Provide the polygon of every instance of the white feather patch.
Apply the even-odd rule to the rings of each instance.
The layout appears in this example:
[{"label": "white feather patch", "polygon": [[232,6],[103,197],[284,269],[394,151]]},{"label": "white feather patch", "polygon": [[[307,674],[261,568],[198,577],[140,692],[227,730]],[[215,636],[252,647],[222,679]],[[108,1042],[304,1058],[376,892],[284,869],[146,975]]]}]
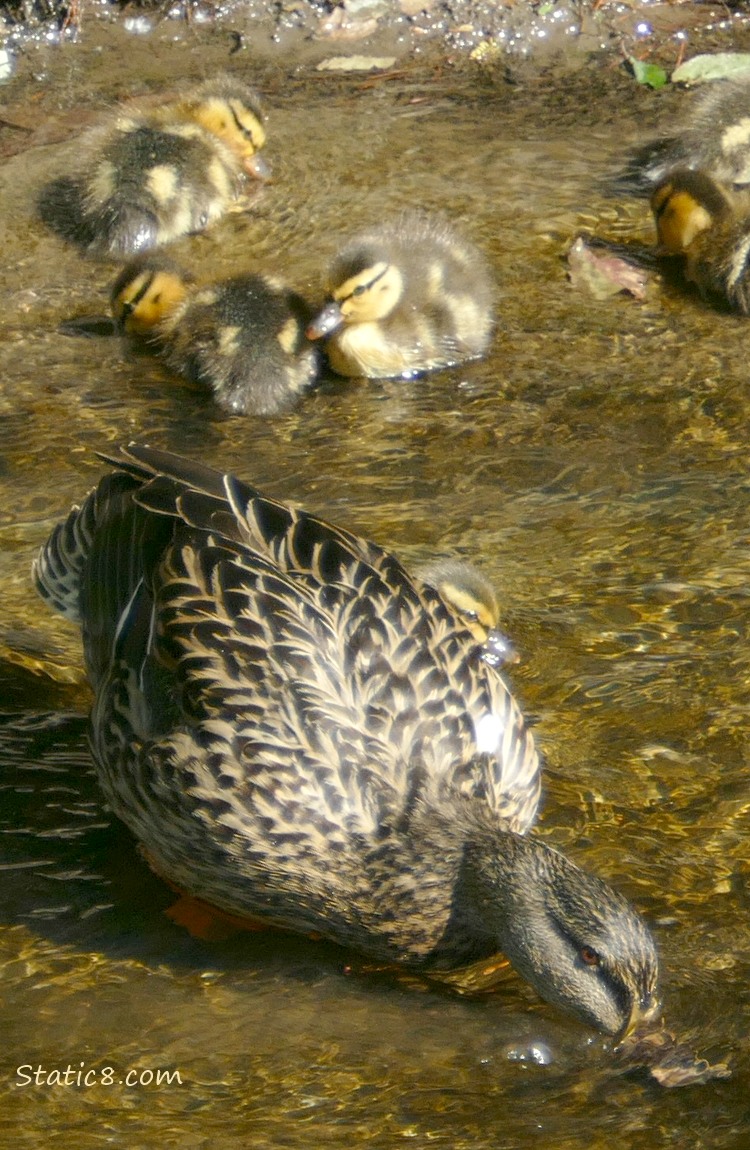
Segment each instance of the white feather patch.
[{"label": "white feather patch", "polygon": [[487,712],[475,722],[475,739],[478,753],[495,754],[498,750],[503,732],[503,723],[497,715]]}]

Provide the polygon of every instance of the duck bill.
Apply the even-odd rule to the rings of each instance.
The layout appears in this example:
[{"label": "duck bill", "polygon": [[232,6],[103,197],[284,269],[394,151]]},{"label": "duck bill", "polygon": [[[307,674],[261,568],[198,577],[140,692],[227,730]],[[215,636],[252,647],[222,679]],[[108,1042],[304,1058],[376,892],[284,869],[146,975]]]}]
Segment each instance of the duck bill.
[{"label": "duck bill", "polygon": [[306,330],[307,339],[314,340],[329,335],[340,327],[345,320],[339,304],[335,301],[330,301],[309,324]]},{"label": "duck bill", "polygon": [[110,337],[119,334],[121,329],[111,316],[97,315],[74,317],[59,324],[58,330],[62,335],[88,338]]},{"label": "duck bill", "polygon": [[517,664],[520,660],[520,655],[507,635],[494,628],[488,631],[484,646],[484,660],[494,666],[505,664]]},{"label": "duck bill", "polygon": [[263,182],[268,181],[272,175],[272,168],[269,162],[264,158],[257,154],[245,159],[243,165],[247,174],[256,179]]},{"label": "duck bill", "polygon": [[658,999],[649,997],[646,1002],[635,1001],[631,1009],[630,1015],[617,1036],[617,1041],[621,1042],[635,1031],[639,1029],[647,1029],[659,1017],[661,1005]]}]

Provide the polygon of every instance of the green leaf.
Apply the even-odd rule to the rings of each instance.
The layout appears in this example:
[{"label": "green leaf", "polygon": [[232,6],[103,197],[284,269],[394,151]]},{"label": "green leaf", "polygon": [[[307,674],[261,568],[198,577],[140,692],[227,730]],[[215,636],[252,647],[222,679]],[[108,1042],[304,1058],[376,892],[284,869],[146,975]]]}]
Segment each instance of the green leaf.
[{"label": "green leaf", "polygon": [[628,62],[638,83],[648,86],[654,89],[658,89],[664,86],[668,83],[668,76],[665,70],[661,66],[644,62],[639,60],[634,57],[628,57]]},{"label": "green leaf", "polygon": [[750,72],[750,53],[729,53],[700,54],[686,61],[673,71],[670,80],[674,83],[696,84],[718,79],[735,77]]}]

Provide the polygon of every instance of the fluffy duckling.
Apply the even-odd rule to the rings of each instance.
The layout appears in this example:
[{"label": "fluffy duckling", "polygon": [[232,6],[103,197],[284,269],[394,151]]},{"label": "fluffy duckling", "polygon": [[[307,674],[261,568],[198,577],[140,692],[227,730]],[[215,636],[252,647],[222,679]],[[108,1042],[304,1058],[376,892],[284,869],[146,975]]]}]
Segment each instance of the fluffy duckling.
[{"label": "fluffy duckling", "polygon": [[750,78],[715,81],[695,96],[683,123],[675,131],[648,142],[636,151],[615,183],[619,190],[643,193],[648,192],[674,168],[681,167],[704,170],[718,181],[735,186],[750,185]]},{"label": "fluffy duckling", "polygon": [[499,629],[500,611],[495,591],[488,579],[470,563],[461,560],[449,559],[435,562],[417,570],[416,577],[439,593],[449,606],[457,612],[482,648],[482,657],[492,665],[519,662],[519,656],[510,639]]},{"label": "fluffy duckling", "polygon": [[329,301],[307,330],[310,338],[327,337],[326,349],[331,368],[340,375],[379,378],[406,378],[481,356],[488,347],[493,325],[493,280],[483,255],[443,221],[418,213],[406,213],[396,220],[357,236],[347,243],[332,262],[327,281]]},{"label": "fluffy duckling", "polygon": [[111,290],[112,311],[122,331],[147,342],[173,371],[210,388],[222,409],[233,414],[273,415],[291,408],[301,393],[315,381],[318,368],[317,349],[306,339],[305,328],[311,313],[306,301],[278,281],[256,274],[245,274],[199,287],[172,262],[143,257],[124,268]]},{"label": "fluffy duckling", "polygon": [[141,252],[203,229],[230,209],[239,207],[250,177],[263,178],[268,170],[259,154],[266,137],[260,103],[255,93],[238,79],[222,77],[193,88],[171,102],[150,110],[121,110],[107,126],[92,131],[83,148],[89,157],[81,175],[54,181],[43,190],[39,205],[41,217],[52,229],[95,255],[121,257]]},{"label": "fluffy duckling", "polygon": [[686,278],[697,285],[704,295],[722,297],[733,309],[750,315],[750,195],[733,191],[722,186],[705,172],[678,168],[658,184],[651,197],[660,251],[664,254],[684,257]]},{"label": "fluffy duckling", "polygon": [[543,997],[601,1030],[617,1034],[658,1012],[656,951],[646,924],[622,896],[529,832],[539,797],[539,763],[531,733],[500,673],[479,659],[471,636],[434,591],[413,581],[396,557],[367,540],[266,496],[237,478],[154,449],[131,444],[109,459],[115,470],[54,530],[34,565],[39,594],[81,626],[87,668],[94,693],[90,743],[106,800],[142,845],[154,870],[182,890],[230,913],[321,936],[384,961],[436,974],[505,955]]}]

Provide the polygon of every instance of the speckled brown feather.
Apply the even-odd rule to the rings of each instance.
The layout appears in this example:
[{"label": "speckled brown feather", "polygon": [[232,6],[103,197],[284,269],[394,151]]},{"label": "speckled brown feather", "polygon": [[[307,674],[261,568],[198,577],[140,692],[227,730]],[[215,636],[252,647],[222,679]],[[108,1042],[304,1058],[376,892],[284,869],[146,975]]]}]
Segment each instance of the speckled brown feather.
[{"label": "speckled brown feather", "polygon": [[[348,939],[369,932],[380,939],[368,949],[424,957],[437,948],[451,914],[450,894],[461,852],[430,862],[431,880],[416,881],[425,844],[410,849],[413,875],[397,877],[383,862],[411,820],[420,819],[423,802],[446,794],[480,802],[506,828],[524,831],[534,819],[539,793],[538,761],[533,741],[502,678],[477,657],[476,643],[435,592],[411,580],[396,558],[365,540],[263,496],[237,480],[149,449],[130,447],[111,460],[119,467],[52,536],[36,566],[37,584],[54,603],[57,586],[78,576],[87,660],[96,693],[91,735],[103,785],[114,808],[174,882],[231,911],[268,915],[277,922]],[[411,913],[397,913],[373,897],[373,887],[396,884]],[[88,524],[74,564],[66,558],[80,519]],[[443,892],[427,913],[423,893],[437,884]]]},{"label": "speckled brown feather", "polygon": [[621,896],[526,830],[534,819],[539,794],[539,765],[533,741],[505,683],[461,620],[435,590],[408,575],[396,559],[372,543],[271,499],[232,477],[149,448],[130,446],[109,459],[117,469],[53,532],[33,569],[41,593],[82,622],[85,655],[95,695],[90,735],[101,784],[112,807],[141,842],[156,871],[182,889],[234,914],[261,917],[298,931],[314,931],[376,957],[442,973],[504,951],[518,971],[549,1000],[613,1034],[658,1010],[656,952],[645,923]]}]

